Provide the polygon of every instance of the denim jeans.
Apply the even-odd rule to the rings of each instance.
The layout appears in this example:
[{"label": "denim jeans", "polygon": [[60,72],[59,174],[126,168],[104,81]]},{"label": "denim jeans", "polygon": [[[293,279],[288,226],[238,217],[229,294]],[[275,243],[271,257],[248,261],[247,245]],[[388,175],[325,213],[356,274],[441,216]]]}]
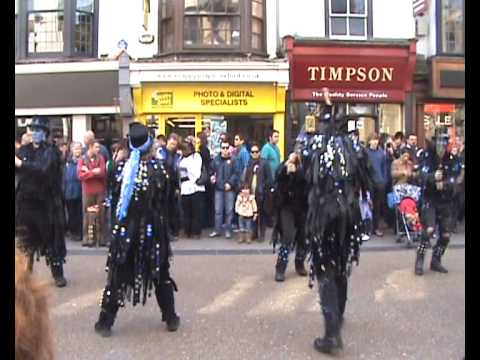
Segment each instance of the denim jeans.
[{"label": "denim jeans", "polygon": [[253,219],[254,218],[250,217],[239,216],[239,228],[241,232],[247,232],[252,233],[253,231]]},{"label": "denim jeans", "polygon": [[225,213],[225,227],[226,231],[231,231],[231,227],[234,209],[235,192],[231,191],[221,191],[215,190],[215,230],[217,233],[221,233],[223,221],[223,216]]}]

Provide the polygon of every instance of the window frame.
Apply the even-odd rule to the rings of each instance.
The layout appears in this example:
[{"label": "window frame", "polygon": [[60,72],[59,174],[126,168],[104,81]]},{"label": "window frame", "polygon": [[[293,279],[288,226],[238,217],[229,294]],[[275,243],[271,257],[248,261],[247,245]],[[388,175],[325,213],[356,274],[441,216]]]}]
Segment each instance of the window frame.
[{"label": "window frame", "polygon": [[[341,40],[368,40],[373,38],[373,0],[365,0],[365,15],[355,14],[350,14],[350,0],[346,0],[347,2],[347,11],[345,14],[339,13],[332,13],[331,0],[325,0],[325,37],[330,39]],[[365,35],[349,35],[349,18],[356,18],[365,19]],[[332,17],[341,17],[346,19],[347,31],[347,35],[335,35],[331,34],[332,27],[331,24]]]},{"label": "window frame", "polygon": [[29,15],[33,13],[44,12],[53,12],[61,10],[28,10],[28,1],[19,1],[18,8],[16,32],[18,48],[15,55],[15,61],[46,59],[63,58],[96,58],[98,55],[98,30],[99,8],[99,0],[93,0],[92,46],[91,51],[87,53],[79,52],[75,52],[75,18],[77,11],[77,0],[65,0],[63,11],[64,15],[63,32],[63,51],[59,52],[50,52],[30,53],[28,47],[28,23]]},{"label": "window frame", "polygon": [[442,56],[461,57],[465,57],[465,0],[462,0],[463,24],[463,53],[458,53],[444,52],[443,49],[443,41],[442,43],[443,31],[442,19],[443,11],[443,2],[446,0],[436,0],[435,4],[436,10],[435,16],[436,18],[436,30],[437,28],[436,37],[436,54]]},{"label": "window frame", "polygon": [[[189,16],[208,16],[210,13],[202,13],[187,15],[185,13],[185,0],[174,1],[173,26],[174,32],[173,39],[174,43],[172,49],[163,49],[162,22],[162,16],[161,11],[164,0],[159,0],[158,13],[158,50],[157,57],[167,56],[177,54],[252,54],[264,57],[267,57],[266,35],[266,16],[263,21],[262,49],[252,49],[252,6],[250,0],[239,0],[239,11],[231,16],[234,17],[239,17],[240,25],[239,29],[240,33],[239,45],[206,45],[198,44],[186,45],[184,42],[184,32],[185,18]],[[266,10],[266,1],[263,1],[263,11],[265,16]],[[223,13],[218,16],[229,16]]]}]

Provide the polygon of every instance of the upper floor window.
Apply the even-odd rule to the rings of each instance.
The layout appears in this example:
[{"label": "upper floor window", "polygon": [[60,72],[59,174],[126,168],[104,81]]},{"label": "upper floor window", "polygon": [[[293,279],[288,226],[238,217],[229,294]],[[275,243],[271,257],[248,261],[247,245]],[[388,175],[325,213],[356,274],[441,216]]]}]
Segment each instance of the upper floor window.
[{"label": "upper floor window", "polygon": [[442,0],[441,3],[441,47],[441,52],[447,54],[464,54],[464,7],[463,0]]},{"label": "upper floor window", "polygon": [[329,37],[336,38],[367,38],[367,21],[368,17],[367,0],[328,0],[329,4],[328,21]]},{"label": "upper floor window", "polygon": [[240,17],[239,0],[185,0],[184,5],[184,46],[217,47],[239,47],[240,43]]},{"label": "upper floor window", "polygon": [[21,0],[16,3],[16,40],[17,49],[16,54],[17,58],[65,56],[95,56],[96,38],[98,16],[96,16],[99,0]]},{"label": "upper floor window", "polygon": [[56,53],[63,52],[64,48],[64,5],[63,0],[30,0],[28,6],[28,54],[45,53]]},{"label": "upper floor window", "polygon": [[160,53],[183,52],[197,52],[208,50],[215,52],[226,50],[236,52],[264,54],[266,50],[265,9],[265,0],[159,0],[159,37]]}]

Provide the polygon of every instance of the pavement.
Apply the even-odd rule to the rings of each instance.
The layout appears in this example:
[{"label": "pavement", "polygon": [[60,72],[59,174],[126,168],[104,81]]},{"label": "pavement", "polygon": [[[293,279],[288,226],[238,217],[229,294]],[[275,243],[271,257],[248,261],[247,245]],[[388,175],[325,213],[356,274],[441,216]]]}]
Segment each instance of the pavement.
[{"label": "pavement", "polygon": [[[218,254],[267,254],[272,253],[273,249],[269,239],[271,238],[271,229],[267,229],[266,240],[261,243],[255,241],[250,244],[238,244],[236,240],[236,236],[235,232],[230,240],[222,236],[214,238],[207,237],[211,230],[204,230],[199,239],[187,239],[180,237],[178,241],[172,242],[172,247],[175,254],[195,254],[199,253],[205,255],[209,254],[213,255]],[[381,251],[406,250],[406,243],[396,243],[397,238],[390,229],[385,229],[385,234],[382,238],[372,235],[369,241],[362,243],[361,251]],[[96,247],[92,248],[82,247],[80,242],[67,240],[67,245],[69,254],[103,254],[107,252],[107,247]],[[457,233],[452,234],[450,248],[465,248],[465,230],[464,225],[459,227]],[[436,240],[432,240],[433,245]]]},{"label": "pavement", "polygon": [[[69,254],[65,268],[68,286],[62,289],[52,287],[50,293],[51,317],[54,328],[56,355],[58,360],[95,359],[209,359],[254,359],[297,360],[329,358],[313,350],[312,344],[315,337],[323,335],[324,328],[316,288],[308,289],[306,277],[297,277],[290,263],[285,283],[273,282],[275,257],[271,252],[271,246],[265,243],[237,244],[233,240],[203,238],[199,240],[180,240],[174,243],[175,254],[172,265],[172,275],[180,289],[176,296],[176,307],[181,319],[181,325],[177,333],[167,333],[154,297],[149,298],[146,305],[133,307],[128,302],[125,309],[120,310],[111,339],[100,338],[92,329],[98,317],[100,297],[106,278],[105,271],[106,249],[82,248],[78,243],[68,242]],[[462,359],[465,353],[465,259],[464,238],[459,234],[453,240],[443,262],[449,270],[447,275],[429,272],[427,260],[425,276],[419,278],[413,274],[414,252],[396,243],[394,237],[374,238],[363,246],[359,266],[355,267],[349,283],[349,297],[343,334],[344,348],[336,357],[342,359]],[[43,261],[35,265],[35,271],[42,280],[52,284],[52,279]]]}]

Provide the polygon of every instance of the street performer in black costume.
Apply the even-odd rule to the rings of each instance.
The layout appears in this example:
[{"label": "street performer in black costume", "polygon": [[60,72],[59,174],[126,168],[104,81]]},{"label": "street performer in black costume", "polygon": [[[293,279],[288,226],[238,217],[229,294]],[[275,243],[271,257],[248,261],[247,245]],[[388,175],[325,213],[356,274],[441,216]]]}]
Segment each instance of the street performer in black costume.
[{"label": "street performer in black costume", "polygon": [[306,222],[306,237],[311,253],[310,285],[312,288],[314,277],[318,281],[320,300],[326,328],[325,337],[315,339],[314,348],[320,352],[330,353],[342,348],[341,330],[347,297],[347,279],[351,272],[352,262],[358,263],[362,231],[359,203],[360,191],[364,196],[371,186],[371,177],[367,160],[354,131],[349,134],[345,117],[338,118],[333,116],[333,108],[327,88],[322,91],[325,99],[325,107],[320,116],[319,126],[314,128],[315,133],[311,133],[304,138],[303,144],[297,144],[297,148],[302,152],[308,190],[308,210]]},{"label": "street performer in black costume", "polygon": [[419,175],[420,184],[423,191],[423,200],[421,214],[421,222],[424,227],[420,243],[417,249],[417,253],[415,265],[415,275],[423,275],[424,271],[423,266],[426,249],[434,233],[437,224],[439,228],[439,236],[436,245],[434,246],[430,265],[431,271],[446,273],[449,271],[441,264],[441,259],[445,252],[450,241],[450,236],[455,224],[456,218],[456,212],[454,207],[456,194],[460,191],[464,175],[464,169],[458,171],[450,155],[447,151],[449,140],[448,134],[443,134],[437,133],[424,151],[420,154]]},{"label": "street performer in black costume", "polygon": [[15,167],[19,180],[15,198],[16,202],[16,234],[19,248],[23,250],[29,258],[29,267],[32,272],[35,257],[45,256],[46,262],[50,268],[57,287],[64,287],[67,283],[64,277],[63,266],[66,256],[64,203],[62,186],[63,174],[63,165],[60,152],[57,147],[47,141],[49,134],[49,123],[47,118],[39,117],[33,117],[30,127],[32,131],[32,143],[22,146],[15,157]]},{"label": "street performer in black costume", "polygon": [[149,154],[153,143],[146,127],[139,123],[130,124],[129,143],[131,154],[124,167],[117,168],[116,184],[112,192],[112,197],[118,197],[116,217],[112,231],[112,239],[106,266],[107,282],[103,292],[100,315],[95,327],[96,332],[105,337],[110,336],[112,326],[119,308],[125,306],[125,300],[131,301],[134,306],[141,302],[144,306],[154,287],[156,299],[162,313],[162,320],[166,322],[168,331],[177,331],[180,321],[175,311],[174,300],[174,290],[177,290],[176,285],[169,273],[171,252],[166,205],[167,197],[167,173],[163,165]]}]

